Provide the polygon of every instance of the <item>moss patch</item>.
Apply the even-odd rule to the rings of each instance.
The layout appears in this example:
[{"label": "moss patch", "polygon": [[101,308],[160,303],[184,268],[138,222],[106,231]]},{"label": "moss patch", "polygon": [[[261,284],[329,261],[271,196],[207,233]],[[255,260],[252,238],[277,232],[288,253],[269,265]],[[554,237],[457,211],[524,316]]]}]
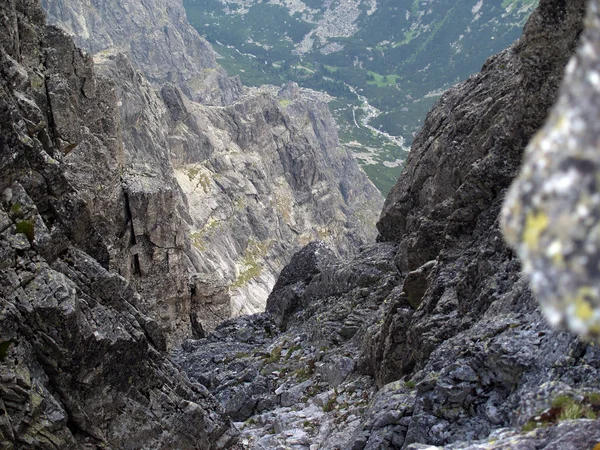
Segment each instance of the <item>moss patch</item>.
[{"label": "moss patch", "polygon": [[600,393],[595,392],[585,394],[582,398],[577,398],[567,395],[558,395],[552,402],[549,408],[527,421],[522,428],[523,432],[528,432],[538,428],[549,426],[567,420],[573,420],[585,418],[594,420],[597,419],[600,413]]},{"label": "moss patch", "polygon": [[212,179],[212,173],[205,169],[201,166],[193,166],[187,168],[185,172],[188,178],[191,183],[195,183],[195,187],[197,190],[200,186],[206,194],[209,192]]},{"label": "moss patch", "polygon": [[16,234],[21,233],[25,235],[30,243],[32,243],[35,237],[35,219],[29,219],[27,220],[23,220],[16,222]]},{"label": "moss patch", "polygon": [[254,240],[250,240],[241,263],[243,267],[238,276],[230,286],[230,289],[238,289],[248,284],[251,280],[260,276],[262,272],[262,267],[259,261],[265,257],[269,249],[272,245],[271,241],[263,242],[259,242]]}]

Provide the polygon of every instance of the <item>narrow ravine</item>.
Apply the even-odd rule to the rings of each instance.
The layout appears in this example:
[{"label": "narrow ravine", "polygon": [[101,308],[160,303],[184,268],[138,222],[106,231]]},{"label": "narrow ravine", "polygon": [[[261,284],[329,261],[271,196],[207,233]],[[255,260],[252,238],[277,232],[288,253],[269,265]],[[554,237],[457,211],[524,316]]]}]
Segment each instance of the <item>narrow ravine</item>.
[{"label": "narrow ravine", "polygon": [[[411,149],[405,145],[405,139],[401,136],[395,136],[376,128],[369,124],[370,120],[375,118],[382,114],[381,110],[380,110],[369,103],[367,97],[360,95],[355,88],[348,84],[344,83],[347,88],[353,93],[362,104],[360,107],[353,106],[353,117],[355,118],[355,110],[360,109],[366,114],[359,119],[361,124],[366,128],[389,141],[393,144],[401,148],[407,152]],[[358,126],[355,119],[354,122]]]}]

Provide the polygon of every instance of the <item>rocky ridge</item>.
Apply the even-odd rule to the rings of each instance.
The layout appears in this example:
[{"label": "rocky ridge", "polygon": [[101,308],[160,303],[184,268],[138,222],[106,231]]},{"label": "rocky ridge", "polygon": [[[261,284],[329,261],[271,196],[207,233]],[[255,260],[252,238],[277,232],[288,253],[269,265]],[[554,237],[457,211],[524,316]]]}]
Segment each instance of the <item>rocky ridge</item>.
[{"label": "rocky ridge", "polygon": [[[258,90],[229,89],[225,83],[218,90],[223,99],[214,101],[193,90],[196,85],[185,80],[195,74],[220,72],[211,49],[183,19],[180,3],[142,2],[126,18],[132,22],[133,40],[124,34],[119,11],[123,7],[109,3],[88,5],[78,1],[44,4],[55,23],[65,27],[93,52],[96,71],[115,81],[119,103],[119,135],[124,152],[120,179],[100,180],[89,171],[90,153],[84,152],[73,129],[61,145],[70,149],[67,157],[70,181],[86,194],[88,202],[101,196],[91,187],[98,186],[115,194],[109,205],[104,194],[95,211],[99,217],[109,211],[125,209],[125,223],[115,234],[110,229],[104,237],[111,242],[111,267],[134,284],[165,331],[170,345],[192,335],[201,336],[205,327],[209,329],[230,316],[262,310],[276,276],[296,250],[317,237],[325,240],[341,254],[351,253],[354,248],[375,238],[374,224],[381,197],[345,149],[339,145],[335,124],[324,103],[315,100],[310,92],[291,85],[273,96],[270,89]],[[171,54],[182,58],[180,77],[155,75],[171,64]],[[157,27],[158,16],[173,38],[165,43],[162,39],[145,39]],[[129,56],[122,54],[125,44],[130,45]],[[194,38],[199,42],[191,46],[186,43]],[[64,129],[73,123],[66,119]]]},{"label": "rocky ridge", "polygon": [[157,0],[150,2],[128,2],[88,0],[42,0],[42,5],[48,16],[49,22],[71,33],[78,47],[87,49],[93,54],[109,50],[128,54],[135,67],[141,70],[150,81],[160,87],[166,82],[173,83],[180,87],[189,98],[208,104],[222,105],[232,103],[244,90],[238,77],[230,78],[218,64],[210,44],[200,37],[187,21],[185,12],[180,2]]}]

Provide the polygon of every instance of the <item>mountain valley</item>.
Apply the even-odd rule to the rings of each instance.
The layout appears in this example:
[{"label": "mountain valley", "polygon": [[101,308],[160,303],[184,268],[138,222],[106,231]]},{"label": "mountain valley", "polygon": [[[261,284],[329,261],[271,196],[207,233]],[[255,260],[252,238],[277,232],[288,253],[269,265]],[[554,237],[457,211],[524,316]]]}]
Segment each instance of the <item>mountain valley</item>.
[{"label": "mountain valley", "polygon": [[[295,84],[247,87],[221,67],[210,45],[188,24],[181,1],[160,0],[13,0],[0,3],[0,412],[0,449],[97,450],[145,449],[220,450],[543,450],[596,450],[600,444],[599,255],[600,196],[598,192],[600,91],[600,0],[540,0],[516,41],[486,60],[480,72],[440,93],[413,142],[401,175],[384,200],[338,137],[328,95]],[[383,1],[326,1],[324,11],[313,1],[277,3],[313,16],[316,51],[343,52],[329,34],[358,35],[353,19],[375,16]],[[232,1],[226,6],[237,13],[253,9],[254,1]],[[353,4],[344,17],[327,15],[326,8]],[[531,2],[504,3],[529,14]]]},{"label": "mountain valley", "polygon": [[354,0],[340,1],[185,0],[184,5],[191,23],[209,40],[221,57],[219,61],[229,73],[239,75],[244,83],[253,86],[267,84],[279,85],[292,79],[302,86],[325,91],[336,98],[329,104],[339,126],[342,141],[354,154],[373,182],[386,196],[398,177],[415,136],[422,126],[427,111],[448,87],[478,71],[487,57],[507,47],[519,36],[526,19],[537,4],[537,0],[493,1],[461,0],[457,1],[436,0],[430,1]]}]

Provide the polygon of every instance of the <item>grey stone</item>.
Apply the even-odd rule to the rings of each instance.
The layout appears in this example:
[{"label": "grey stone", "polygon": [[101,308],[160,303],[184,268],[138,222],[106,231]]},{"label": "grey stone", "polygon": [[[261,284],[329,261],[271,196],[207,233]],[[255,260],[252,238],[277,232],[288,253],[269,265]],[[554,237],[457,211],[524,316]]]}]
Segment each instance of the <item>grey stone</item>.
[{"label": "grey stone", "polygon": [[595,48],[600,30],[600,21],[597,2],[591,1],[581,43],[576,54],[568,65],[560,96],[546,124],[528,146],[522,170],[507,196],[503,214],[505,236],[518,252],[536,297],[540,302],[547,318],[552,325],[567,328],[587,339],[600,340],[600,315],[599,252],[595,236],[600,215],[596,177],[599,164],[597,142],[600,131],[598,127],[598,87],[596,81],[599,75],[599,63]]}]

